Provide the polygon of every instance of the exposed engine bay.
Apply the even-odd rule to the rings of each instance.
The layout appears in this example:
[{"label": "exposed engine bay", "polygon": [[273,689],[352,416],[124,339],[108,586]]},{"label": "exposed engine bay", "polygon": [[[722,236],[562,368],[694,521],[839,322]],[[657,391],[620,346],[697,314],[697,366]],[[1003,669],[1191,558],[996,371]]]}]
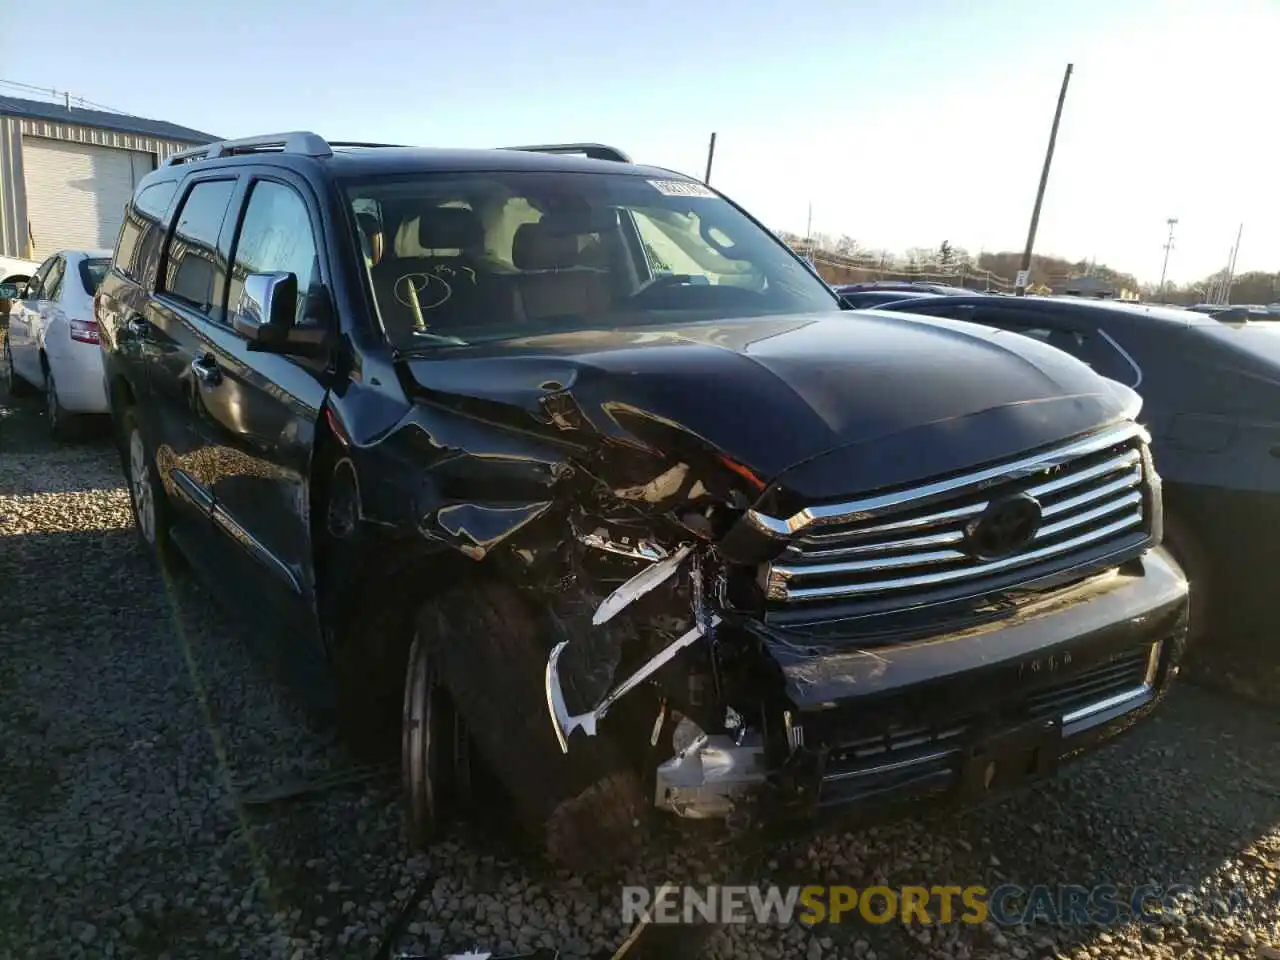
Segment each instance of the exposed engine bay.
[{"label": "exposed engine bay", "polygon": [[654,803],[657,807],[687,818],[727,818],[734,812],[734,798],[763,783],[766,769],[762,728],[764,704],[743,688],[744,650],[721,647],[717,633],[727,609],[731,582],[740,596],[752,594],[752,569],[727,563],[716,550],[714,538],[740,516],[747,497],[744,491],[706,485],[680,462],[633,486],[601,488],[592,511],[576,504],[567,517],[573,540],[567,544],[567,570],[551,597],[553,615],[568,635],[551,650],[546,669],[546,691],[549,719],[562,751],[569,753],[580,738],[600,736],[617,702],[643,688],[656,704],[648,746],[669,755],[657,766]]}]

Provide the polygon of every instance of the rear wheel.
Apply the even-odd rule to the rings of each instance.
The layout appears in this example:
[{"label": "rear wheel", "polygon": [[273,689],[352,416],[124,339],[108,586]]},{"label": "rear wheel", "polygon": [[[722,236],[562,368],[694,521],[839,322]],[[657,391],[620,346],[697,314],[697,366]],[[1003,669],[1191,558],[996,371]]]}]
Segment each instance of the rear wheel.
[{"label": "rear wheel", "polygon": [[33,388],[17,374],[8,340],[6,334],[4,345],[4,366],[6,374],[7,388],[10,395],[15,397],[28,396],[33,392]]},{"label": "rear wheel", "polygon": [[120,435],[122,454],[132,509],[138,534],[143,544],[163,566],[170,557],[170,544],[168,530],[167,502],[152,455],[144,439],[137,417],[136,408],[127,406],[120,419]]},{"label": "rear wheel", "polygon": [[75,418],[62,407],[58,394],[56,382],[52,370],[46,370],[45,379],[46,415],[49,433],[55,440],[65,441],[74,437]]}]

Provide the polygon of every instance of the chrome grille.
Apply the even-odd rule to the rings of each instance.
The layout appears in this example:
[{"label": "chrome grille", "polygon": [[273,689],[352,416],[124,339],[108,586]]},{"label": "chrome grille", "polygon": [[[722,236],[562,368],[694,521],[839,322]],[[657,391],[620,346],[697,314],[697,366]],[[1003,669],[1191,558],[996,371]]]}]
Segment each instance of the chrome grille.
[{"label": "chrome grille", "polygon": [[[754,514],[755,523],[789,539],[787,550],[763,570],[763,584],[770,601],[792,602],[870,599],[896,595],[908,603],[913,595],[943,589],[964,592],[1000,575],[1015,578],[1022,569],[1037,576],[1073,565],[1081,556],[1139,541],[1147,527],[1143,456],[1146,433],[1132,422],[1031,457],[957,477],[848,503],[812,507],[785,521]],[[1018,550],[994,559],[981,557],[968,547],[966,528],[996,502],[1019,493],[1032,496],[1040,505],[1040,521],[1033,538]]]}]

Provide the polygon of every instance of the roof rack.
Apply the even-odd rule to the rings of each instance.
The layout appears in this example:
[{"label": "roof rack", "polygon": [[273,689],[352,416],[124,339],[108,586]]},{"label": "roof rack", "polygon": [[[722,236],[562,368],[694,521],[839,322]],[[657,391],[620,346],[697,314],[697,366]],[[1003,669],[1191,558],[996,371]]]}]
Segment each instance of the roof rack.
[{"label": "roof rack", "polygon": [[393,144],[377,142],[349,141],[328,141],[330,147],[345,148],[402,148],[406,146],[402,144]]},{"label": "roof rack", "polygon": [[[295,131],[222,141],[191,148],[170,154],[165,161],[166,166],[231,156],[270,152],[278,152],[320,158],[333,156],[333,148],[379,148],[399,146],[394,144],[348,141],[327,141],[317,134],[307,131]],[[531,146],[506,147],[501,149],[540,153],[582,155],[590,158],[626,163],[632,163],[630,157],[617,148],[595,143],[574,143]]]},{"label": "roof rack", "polygon": [[591,159],[605,160],[624,163],[632,163],[631,158],[624,152],[614,147],[597,143],[571,143],[565,144],[537,145],[505,147],[500,149],[528,152],[568,155],[581,155]]},{"label": "roof rack", "polygon": [[332,149],[324,139],[315,133],[304,131],[296,131],[230,140],[225,140],[171,154],[166,160],[166,166],[214,158],[265,152],[281,152],[316,157],[327,157],[332,155]]}]

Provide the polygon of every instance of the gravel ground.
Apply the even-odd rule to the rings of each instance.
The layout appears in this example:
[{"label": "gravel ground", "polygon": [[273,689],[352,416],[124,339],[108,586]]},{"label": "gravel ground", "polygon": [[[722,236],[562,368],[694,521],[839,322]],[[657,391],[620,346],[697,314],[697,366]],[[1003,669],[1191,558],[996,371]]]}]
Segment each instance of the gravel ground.
[{"label": "gravel ground", "polygon": [[[565,957],[589,957],[621,941],[620,877],[572,878],[511,860],[489,840],[460,828],[420,856],[409,857],[401,840],[394,778],[375,779],[272,805],[254,804],[254,793],[344,770],[348,761],[325,733],[315,728],[269,670],[252,631],[232,622],[191,581],[164,582],[137,546],[114,452],[101,435],[62,447],[45,440],[39,401],[0,399],[0,957],[373,957],[399,916],[404,926],[389,957],[449,949],[557,946]],[[1258,956],[1279,939],[1276,878],[1280,871],[1280,715],[1184,687],[1151,722],[1084,761],[1047,787],[974,811],[824,838],[778,850],[768,878],[783,883],[983,884],[1189,884],[1218,910],[1182,923],[1085,929],[844,924],[828,928],[742,926],[717,933],[706,952],[714,957],[1127,957]],[[704,841],[640,864],[627,880],[651,885],[674,875],[710,883],[725,875],[724,856]]]}]

